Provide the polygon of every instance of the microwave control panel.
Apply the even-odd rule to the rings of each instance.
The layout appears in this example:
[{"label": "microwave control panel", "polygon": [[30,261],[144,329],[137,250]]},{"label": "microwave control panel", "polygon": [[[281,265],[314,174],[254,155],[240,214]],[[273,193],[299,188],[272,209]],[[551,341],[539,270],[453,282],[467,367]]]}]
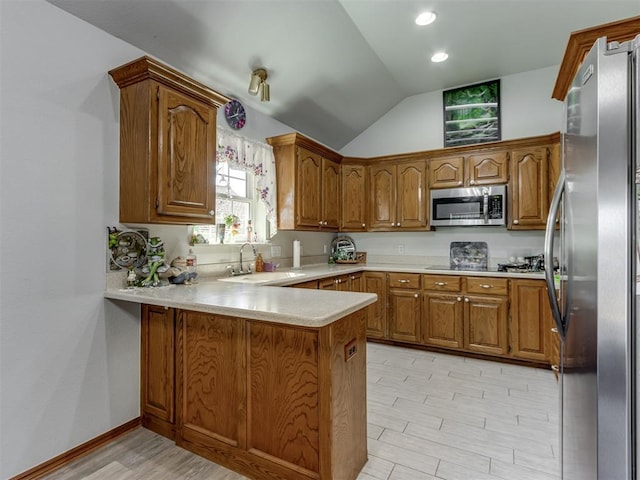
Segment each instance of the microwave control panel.
[{"label": "microwave control panel", "polygon": [[493,195],[488,197],[488,219],[499,219],[503,218],[502,203],[502,195]]}]

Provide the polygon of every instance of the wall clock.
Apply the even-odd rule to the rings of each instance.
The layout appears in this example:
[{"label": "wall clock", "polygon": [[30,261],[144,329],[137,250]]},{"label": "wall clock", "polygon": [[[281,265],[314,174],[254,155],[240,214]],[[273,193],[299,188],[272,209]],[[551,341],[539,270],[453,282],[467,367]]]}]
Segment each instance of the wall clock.
[{"label": "wall clock", "polygon": [[236,99],[233,99],[224,106],[224,112],[227,122],[231,128],[236,129],[241,129],[245,125],[246,121],[246,113],[243,105]]}]

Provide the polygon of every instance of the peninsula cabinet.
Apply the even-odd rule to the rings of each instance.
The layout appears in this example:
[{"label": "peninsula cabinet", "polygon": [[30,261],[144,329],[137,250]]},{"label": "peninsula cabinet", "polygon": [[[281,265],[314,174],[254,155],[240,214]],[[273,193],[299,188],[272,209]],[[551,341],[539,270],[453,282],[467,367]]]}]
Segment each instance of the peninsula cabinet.
[{"label": "peninsula cabinet", "polygon": [[422,342],[428,345],[457,349],[463,349],[463,299],[461,291],[461,276],[423,275],[423,295]]},{"label": "peninsula cabinet", "polygon": [[471,187],[485,185],[505,184],[508,180],[508,151],[490,151],[475,153],[470,150],[468,156],[433,157],[429,162],[429,187],[433,189],[444,188]]},{"label": "peninsula cabinet", "polygon": [[341,170],[342,203],[340,229],[342,231],[351,231],[355,232],[367,230],[367,174],[366,166],[353,164],[343,164]]},{"label": "peninsula cabinet", "polygon": [[276,165],[277,196],[278,202],[277,209],[278,229],[283,230],[313,230],[338,231],[340,217],[340,165],[341,157],[336,153],[297,133],[267,138],[268,143],[273,146]]},{"label": "peninsula cabinet", "polygon": [[426,174],[427,170],[426,159],[409,162],[400,162],[386,161],[385,163],[373,164],[369,167],[369,184],[370,204],[369,213],[370,217],[368,231],[412,231],[428,229],[427,208],[427,201],[428,191]]},{"label": "peninsula cabinet", "polygon": [[143,425],[175,441],[177,445],[252,478],[288,480],[355,480],[367,459],[366,436],[366,311],[362,309],[322,327],[305,327],[194,311],[142,305],[142,375],[141,404]]},{"label": "peninsula cabinet", "polygon": [[176,224],[215,223],[215,185],[216,119],[217,109],[229,101],[221,94],[146,56],[108,72],[120,89],[120,209],[119,219],[121,223],[151,223]]},{"label": "peninsula cabinet", "polygon": [[142,305],[141,325],[141,422],[144,427],[168,438],[174,439],[175,429],[175,409],[174,388],[175,368],[174,364],[175,334],[175,310],[171,308],[146,305]]}]

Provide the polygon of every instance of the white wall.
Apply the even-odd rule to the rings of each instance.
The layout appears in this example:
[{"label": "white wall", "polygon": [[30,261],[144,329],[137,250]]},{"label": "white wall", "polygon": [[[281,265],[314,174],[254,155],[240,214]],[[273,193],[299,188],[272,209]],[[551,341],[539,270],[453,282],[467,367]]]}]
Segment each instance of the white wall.
[{"label": "white wall", "polygon": [[[343,148],[340,153],[346,156],[368,157],[443,148],[442,91],[435,91],[406,98]],[[561,130],[562,112],[562,103],[550,98],[557,74],[558,66],[541,69],[501,78],[501,119],[502,139],[506,140],[552,133]]]}]

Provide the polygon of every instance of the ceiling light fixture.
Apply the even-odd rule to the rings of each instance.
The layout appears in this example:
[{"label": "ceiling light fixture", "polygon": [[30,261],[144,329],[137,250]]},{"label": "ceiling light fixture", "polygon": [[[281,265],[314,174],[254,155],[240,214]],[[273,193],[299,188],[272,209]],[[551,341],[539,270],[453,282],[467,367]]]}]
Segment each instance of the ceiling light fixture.
[{"label": "ceiling light fixture", "polygon": [[252,72],[248,93],[252,95],[257,95],[260,91],[261,101],[270,101],[270,89],[269,84],[265,83],[268,76],[267,71],[263,68],[258,68]]},{"label": "ceiling light fixture", "polygon": [[443,61],[447,60],[448,56],[449,55],[445,52],[437,52],[431,57],[431,61],[435,63],[443,62]]},{"label": "ceiling light fixture", "polygon": [[434,22],[437,16],[436,13],[429,11],[422,13],[416,17],[415,22],[417,25],[422,26],[428,25]]}]

